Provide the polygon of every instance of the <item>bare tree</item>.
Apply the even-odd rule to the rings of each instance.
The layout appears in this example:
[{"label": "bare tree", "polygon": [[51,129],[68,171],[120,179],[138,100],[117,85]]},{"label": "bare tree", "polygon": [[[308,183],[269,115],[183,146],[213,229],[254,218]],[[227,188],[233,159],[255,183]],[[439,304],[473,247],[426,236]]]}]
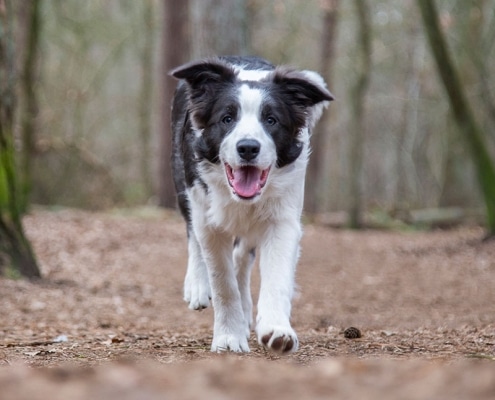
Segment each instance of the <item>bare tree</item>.
[{"label": "bare tree", "polygon": [[40,0],[30,0],[23,3],[26,10],[26,32],[24,46],[25,51],[21,83],[22,91],[22,96],[24,100],[24,109],[22,115],[22,143],[23,147],[22,162],[22,173],[25,195],[29,196],[32,184],[32,160],[35,155],[35,146],[36,122],[38,111],[38,94],[35,85],[38,72],[39,47],[41,23],[40,12]]},{"label": "bare tree", "polygon": [[358,35],[357,42],[359,53],[357,63],[357,74],[350,96],[352,112],[351,117],[350,142],[349,149],[349,180],[350,184],[349,191],[348,225],[352,228],[360,228],[362,224],[362,186],[361,182],[362,178],[363,153],[365,133],[365,121],[364,116],[365,94],[369,85],[371,66],[371,23],[369,7],[367,0],[354,0],[354,3],[358,18]]},{"label": "bare tree", "polygon": [[194,59],[198,58],[217,55],[240,55],[248,53],[250,40],[249,35],[249,23],[248,0],[193,0],[191,3],[191,19],[193,22],[191,26],[192,35],[194,39],[191,44],[191,52]]},{"label": "bare tree", "polygon": [[[322,188],[327,175],[324,167],[325,163],[325,159],[328,155],[325,144],[326,140],[326,135],[330,118],[330,114],[327,110],[323,116],[317,127],[316,127],[311,139],[311,156],[308,167],[305,206],[305,211],[309,213],[315,213],[323,211],[322,205],[323,201],[322,196],[325,192]],[[323,24],[321,54],[320,69],[331,91],[332,73],[335,57],[335,51],[337,35],[337,28],[339,4],[339,0],[327,0],[323,2]]]},{"label": "bare tree", "polygon": [[[491,2],[484,0],[476,0],[468,2],[462,2],[462,6],[465,11],[466,17],[466,43],[462,43],[467,53],[469,61],[474,65],[479,84],[479,90],[482,109],[485,113],[485,117],[487,124],[495,125],[495,96],[490,78],[490,65],[488,56],[493,50],[495,46],[495,8]],[[491,136],[495,140],[495,133]]]},{"label": "bare tree", "polygon": [[171,169],[171,146],[172,142],[171,133],[171,123],[170,114],[173,94],[175,90],[176,82],[172,78],[168,76],[168,71],[185,62],[189,53],[189,0],[164,0],[163,58],[163,72],[162,103],[161,111],[162,113],[161,142],[159,182],[159,204],[163,207],[174,208],[176,205],[175,193]]},{"label": "bare tree", "polygon": [[479,183],[484,197],[487,214],[488,235],[495,236],[495,169],[494,164],[487,149],[483,134],[464,92],[463,86],[448,49],[446,41],[440,27],[437,8],[434,0],[417,0],[421,13],[433,56],[435,60],[439,75],[442,81],[448,97],[454,118],[469,147],[476,170]]},{"label": "bare tree", "polygon": [[141,152],[141,178],[143,182],[144,189],[147,194],[151,193],[152,189],[150,165],[151,156],[150,151],[151,125],[152,84],[153,68],[154,32],[154,2],[150,0],[142,2],[143,11],[143,24],[144,28],[141,55],[141,86],[139,102],[139,125]]},{"label": "bare tree", "polygon": [[40,278],[40,272],[29,242],[25,236],[21,220],[21,214],[24,209],[25,197],[20,184],[19,174],[16,168],[13,132],[13,122],[16,99],[14,86],[16,81],[13,32],[14,15],[11,0],[0,0],[0,268],[0,272],[4,271],[9,266],[18,273],[29,278]]},{"label": "bare tree", "polygon": [[405,53],[402,79],[404,84],[402,96],[405,100],[402,106],[398,128],[396,134],[396,140],[395,157],[390,176],[391,186],[393,190],[389,206],[396,211],[403,211],[417,203],[419,189],[414,156],[417,137],[422,84],[421,79],[421,73],[424,57],[424,44],[416,15],[411,11],[417,11],[414,7],[408,4],[406,10],[407,14],[402,28],[406,36],[403,44]]}]

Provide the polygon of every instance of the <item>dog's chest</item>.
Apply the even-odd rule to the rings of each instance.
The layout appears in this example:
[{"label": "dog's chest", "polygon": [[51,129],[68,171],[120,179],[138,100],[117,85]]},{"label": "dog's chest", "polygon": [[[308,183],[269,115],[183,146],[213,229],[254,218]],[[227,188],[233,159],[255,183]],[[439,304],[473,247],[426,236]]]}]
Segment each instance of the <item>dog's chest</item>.
[{"label": "dog's chest", "polygon": [[213,203],[210,206],[208,214],[209,223],[214,226],[228,232],[234,236],[261,236],[266,230],[268,225],[274,222],[273,215],[267,210],[271,208],[263,202],[248,206],[232,202],[224,205]]},{"label": "dog's chest", "polygon": [[200,219],[207,225],[213,228],[227,232],[233,236],[255,237],[262,235],[270,224],[275,223],[279,213],[273,199],[264,199],[253,204],[243,204],[232,199],[226,188],[217,188],[213,189],[211,185],[207,191],[199,185],[195,185],[187,191],[193,213],[193,221]]},{"label": "dog's chest", "polygon": [[271,224],[275,224],[277,220],[276,216],[276,212],[270,213],[271,207],[264,203],[258,203],[249,207],[241,207],[237,204],[232,204],[228,207],[221,208],[212,207],[211,210],[212,211],[210,219],[213,224],[229,232],[234,236],[252,237],[257,239],[261,238]]}]

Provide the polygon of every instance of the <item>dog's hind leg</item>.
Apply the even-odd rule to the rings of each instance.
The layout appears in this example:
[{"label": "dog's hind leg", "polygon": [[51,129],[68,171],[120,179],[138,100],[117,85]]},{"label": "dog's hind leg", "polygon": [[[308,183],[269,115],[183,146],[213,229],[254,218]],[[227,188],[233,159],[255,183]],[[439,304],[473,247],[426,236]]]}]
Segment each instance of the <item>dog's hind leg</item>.
[{"label": "dog's hind leg", "polygon": [[187,271],[184,284],[184,299],[189,305],[190,309],[199,311],[210,306],[211,292],[208,274],[198,241],[192,229],[188,229],[188,262]]},{"label": "dog's hind leg", "polygon": [[246,241],[236,237],[234,244],[233,259],[234,257],[234,264],[238,285],[241,297],[242,306],[245,319],[246,331],[246,335],[249,339],[252,325],[252,312],[253,306],[250,288],[250,281],[252,268],[255,260],[255,248],[248,245]]}]

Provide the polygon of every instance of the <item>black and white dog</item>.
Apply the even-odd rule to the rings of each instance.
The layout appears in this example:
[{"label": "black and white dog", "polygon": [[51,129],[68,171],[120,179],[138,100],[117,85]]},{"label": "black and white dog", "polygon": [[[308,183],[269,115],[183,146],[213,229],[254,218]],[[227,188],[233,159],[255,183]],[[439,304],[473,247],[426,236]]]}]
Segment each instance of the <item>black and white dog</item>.
[{"label": "black and white dog", "polygon": [[247,352],[252,320],[252,300],[250,290],[250,276],[257,247],[260,253],[261,284],[256,325],[257,341],[266,348],[278,353],[288,353],[298,350],[298,339],[290,323],[291,306],[301,230],[300,220],[303,204],[305,172],[308,160],[310,133],[332,96],[321,77],[315,72],[294,70],[287,67],[275,67],[265,60],[254,57],[220,57],[182,65],[170,74],[180,80],[174,99],[172,113],[173,147],[173,171],[180,209],[187,223],[189,258],[183,296],[191,309],[198,310],[208,307],[211,298],[214,309],[214,332],[211,351]]}]

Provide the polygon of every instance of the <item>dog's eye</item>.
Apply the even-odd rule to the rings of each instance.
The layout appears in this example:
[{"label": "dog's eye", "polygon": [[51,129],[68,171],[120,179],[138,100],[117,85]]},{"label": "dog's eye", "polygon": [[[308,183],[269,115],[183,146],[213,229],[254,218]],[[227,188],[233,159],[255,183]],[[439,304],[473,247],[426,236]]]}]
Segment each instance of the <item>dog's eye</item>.
[{"label": "dog's eye", "polygon": [[232,123],[233,121],[233,120],[232,116],[228,115],[227,115],[223,117],[222,122],[227,125]]},{"label": "dog's eye", "polygon": [[277,122],[277,121],[274,117],[270,116],[266,118],[266,123],[271,126],[275,125]]}]

